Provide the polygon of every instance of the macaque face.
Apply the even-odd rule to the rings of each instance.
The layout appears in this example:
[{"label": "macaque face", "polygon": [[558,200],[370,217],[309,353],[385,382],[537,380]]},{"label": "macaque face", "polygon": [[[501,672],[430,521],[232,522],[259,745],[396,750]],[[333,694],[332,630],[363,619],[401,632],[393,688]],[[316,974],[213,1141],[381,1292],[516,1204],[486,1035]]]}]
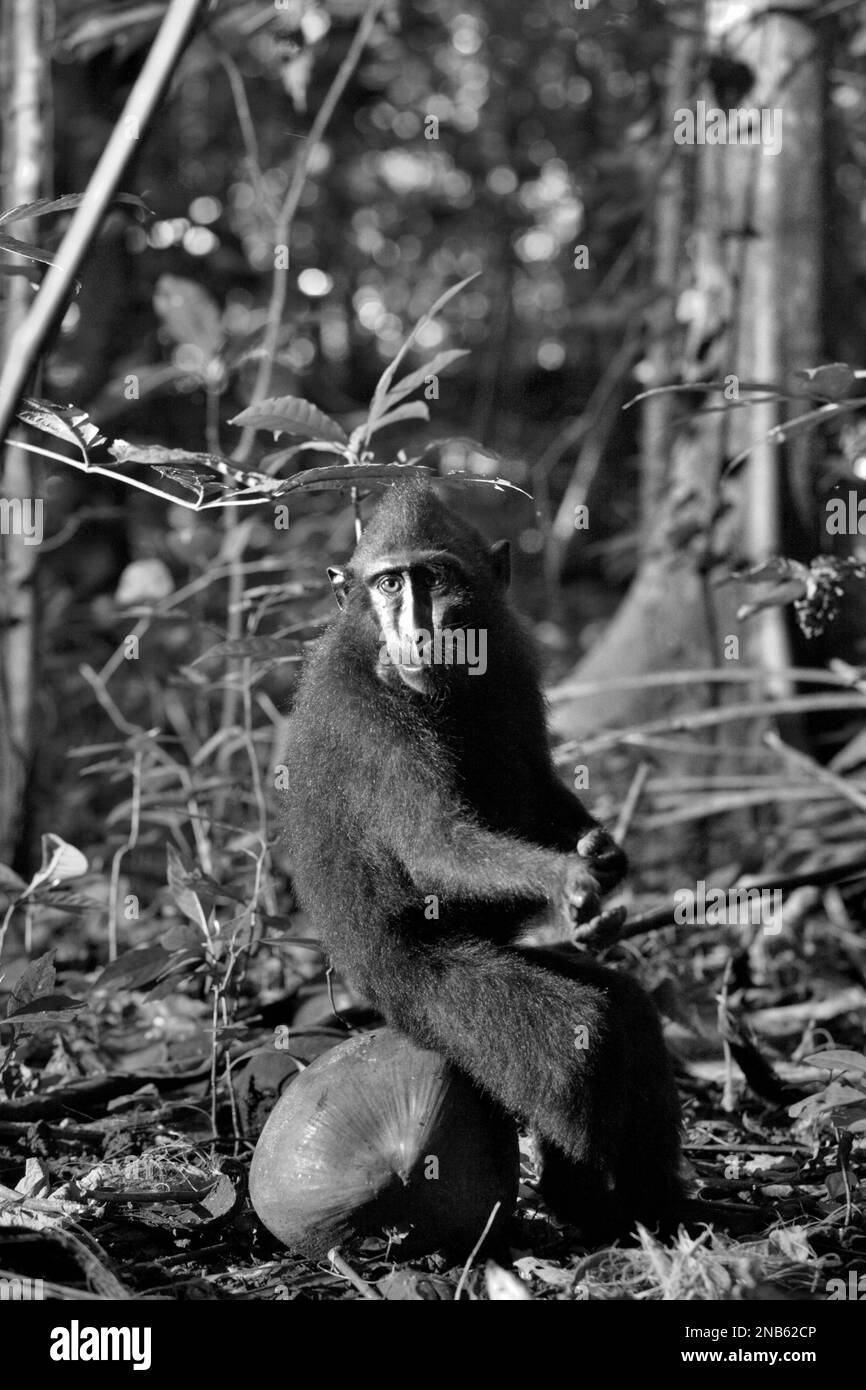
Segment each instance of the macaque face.
[{"label": "macaque face", "polygon": [[408,547],[394,541],[373,548],[345,570],[329,569],[328,574],[340,609],[351,608],[375,644],[377,677],[391,689],[407,689],[425,697],[440,696],[462,684],[466,677],[485,675],[487,668],[488,615],[508,586],[510,572],[508,543],[503,541],[465,555],[456,548],[418,544]]},{"label": "macaque face", "polygon": [[468,594],[466,578],[456,557],[444,551],[382,556],[362,576],[379,637],[377,674],[386,685],[400,682],[418,694],[430,694],[439,682],[439,666],[459,667],[466,664],[465,620]]}]

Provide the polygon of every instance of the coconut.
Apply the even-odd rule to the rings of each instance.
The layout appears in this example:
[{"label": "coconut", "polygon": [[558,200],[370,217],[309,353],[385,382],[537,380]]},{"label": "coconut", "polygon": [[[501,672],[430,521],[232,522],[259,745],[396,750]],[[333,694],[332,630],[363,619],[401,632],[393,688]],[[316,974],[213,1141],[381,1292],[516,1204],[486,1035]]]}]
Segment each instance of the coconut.
[{"label": "coconut", "polygon": [[315,1258],[358,1237],[400,1234],[400,1254],[413,1255],[441,1248],[458,1258],[468,1253],[479,1240],[498,1203],[487,1241],[500,1235],[516,1201],[519,1170],[517,1133],[513,1122],[439,1054],[416,1046],[406,1037],[388,1028],[355,1036],[315,1060],[289,1086],[269,1116],[255,1149],[250,1175],[250,1196],[256,1213],[266,1228],[294,1253]]}]

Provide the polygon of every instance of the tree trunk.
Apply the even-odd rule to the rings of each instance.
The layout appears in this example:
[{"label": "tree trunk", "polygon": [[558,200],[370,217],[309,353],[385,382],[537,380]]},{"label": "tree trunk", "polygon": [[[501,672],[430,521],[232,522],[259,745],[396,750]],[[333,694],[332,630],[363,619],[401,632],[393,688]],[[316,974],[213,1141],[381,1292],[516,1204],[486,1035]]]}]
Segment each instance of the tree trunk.
[{"label": "tree trunk", "polygon": [[[32,750],[32,716],[35,681],[35,620],[33,579],[38,545],[28,544],[19,527],[10,524],[0,536],[0,578],[5,608],[0,636],[0,861],[6,862],[14,856]],[[2,140],[3,206],[6,210],[41,197],[45,154],[44,105],[49,84],[45,56],[48,50],[43,7],[30,0],[3,0],[0,34],[0,94],[4,116]],[[2,497],[37,503],[37,476],[29,457],[12,444],[5,450]],[[0,282],[5,299],[0,350],[5,358],[10,342],[27,312],[32,294],[26,276],[4,276]],[[16,238],[26,241],[40,240],[32,222],[19,221],[10,229]],[[16,258],[15,265],[27,264]]]},{"label": "tree trunk", "polygon": [[[726,53],[753,71],[754,85],[748,94],[729,101],[708,85],[693,93],[711,107],[781,108],[782,148],[774,156],[755,143],[676,145],[673,156],[683,167],[659,188],[656,273],[663,283],[673,266],[690,267],[679,287],[678,318],[686,326],[677,351],[670,334],[654,344],[647,357],[657,383],[736,378],[784,383],[792,369],[821,361],[821,138],[823,117],[821,55],[808,28],[794,14],[770,12],[756,3],[710,6],[706,49],[718,53],[723,32]],[[644,424],[644,547],[637,577],[606,633],[565,684],[674,669],[725,666],[734,637],[747,663],[778,674],[768,688],[784,688],[791,660],[783,610],[768,609],[744,626],[735,617],[743,595],[736,585],[713,587],[732,557],[756,562],[782,549],[780,467],[794,463],[800,508],[809,515],[813,481],[802,446],[782,454],[782,446],[760,442],[737,477],[733,511],[719,517],[719,476],[724,462],[782,420],[777,405],[696,415],[670,440],[670,421],[691,409],[680,395],[648,403]],[[570,696],[554,704],[554,727],[567,738],[655,718],[727,698],[724,685]],[[676,247],[662,242],[680,227],[690,179],[686,161],[696,166],[697,202],[693,228],[682,227]],[[681,45],[671,66],[676,94],[684,88]],[[735,725],[726,739],[754,742],[754,730]],[[680,770],[699,773],[698,760],[690,756]],[[732,698],[742,699],[749,687],[733,688]],[[714,760],[713,771],[724,771],[724,761]],[[724,403],[714,394],[707,404]]]}]

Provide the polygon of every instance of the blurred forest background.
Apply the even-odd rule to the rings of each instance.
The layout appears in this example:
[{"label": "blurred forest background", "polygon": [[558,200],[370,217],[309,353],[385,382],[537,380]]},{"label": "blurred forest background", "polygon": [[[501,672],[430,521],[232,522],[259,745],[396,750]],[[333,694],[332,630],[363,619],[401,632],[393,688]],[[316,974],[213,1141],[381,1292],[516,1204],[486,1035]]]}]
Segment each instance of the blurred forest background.
[{"label": "blurred forest background", "polygon": [[[405,370],[460,348],[420,412],[375,436],[378,463],[417,457],[440,472],[506,480],[526,492],[462,486],[450,499],[491,536],[513,541],[516,595],[544,654],[563,775],[589,764],[588,803],[625,838],[636,872],[629,905],[645,909],[689,881],[760,872],[793,886],[772,975],[772,1002],[799,1003],[817,983],[804,964],[819,938],[828,996],[842,989],[851,1045],[862,1017],[866,666],[866,395],[866,6],[858,0],[786,5],[639,0],[412,0],[222,0],[204,8],[149,127],[140,131],[118,187],[146,204],[112,204],[27,384],[31,397],[80,408],[110,439],[219,458],[282,479],[327,462],[321,452],[285,457],[298,438],[230,423],[262,399],[302,398],[350,433],[363,424],[378,379],[418,321],[455,282],[476,277],[417,333]],[[0,621],[0,860],[7,991],[41,953],[56,948],[68,995],[91,990],[94,967],[143,946],[102,988],[156,990],[125,1043],[124,1067],[179,1061],[203,1045],[182,1009],[166,1024],[168,984],[193,976],[212,996],[226,1056],[236,1008],[308,988],[321,963],[309,951],[262,951],[263,940],[300,930],[290,896],[291,856],[276,841],[274,773],[302,650],[332,611],[324,571],[352,549],[356,513],[347,491],[296,489],[287,526],[274,519],[281,503],[191,511],[183,484],[135,459],[93,476],[32,451],[44,446],[81,462],[75,443],[15,424],[2,496],[44,499],[44,540],[36,546],[4,527]],[[73,217],[73,202],[48,211],[28,205],[84,192],[167,11],[165,0],[3,0],[0,57],[3,113],[0,332],[7,361],[37,286]],[[676,142],[677,112],[698,105],[780,112],[781,147]],[[766,936],[735,947],[717,933],[695,946],[696,978],[719,978],[734,957],[766,972]],[[667,971],[659,936],[644,951],[656,985]],[[89,1069],[86,1047],[67,1038],[67,1073]],[[123,476],[148,477],[164,496],[127,487]],[[827,525],[833,499],[845,506],[846,526]],[[29,1038],[33,1065],[51,1046]]]}]

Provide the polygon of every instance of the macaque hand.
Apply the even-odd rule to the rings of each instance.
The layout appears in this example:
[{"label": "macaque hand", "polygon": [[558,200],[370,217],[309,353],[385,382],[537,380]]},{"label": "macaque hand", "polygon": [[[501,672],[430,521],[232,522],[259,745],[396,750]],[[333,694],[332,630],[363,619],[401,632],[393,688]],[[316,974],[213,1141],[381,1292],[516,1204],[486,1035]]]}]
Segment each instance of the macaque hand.
[{"label": "macaque hand", "polygon": [[627,870],[628,862],[625,853],[608,832],[602,826],[597,826],[585,834],[577,844],[577,854],[586,861],[593,878],[597,881],[601,895],[607,894],[621,882]]},{"label": "macaque hand", "polygon": [[583,924],[596,917],[601,909],[601,886],[594,874],[589,860],[576,854],[567,858],[565,862],[561,892],[561,909],[569,929]]}]

